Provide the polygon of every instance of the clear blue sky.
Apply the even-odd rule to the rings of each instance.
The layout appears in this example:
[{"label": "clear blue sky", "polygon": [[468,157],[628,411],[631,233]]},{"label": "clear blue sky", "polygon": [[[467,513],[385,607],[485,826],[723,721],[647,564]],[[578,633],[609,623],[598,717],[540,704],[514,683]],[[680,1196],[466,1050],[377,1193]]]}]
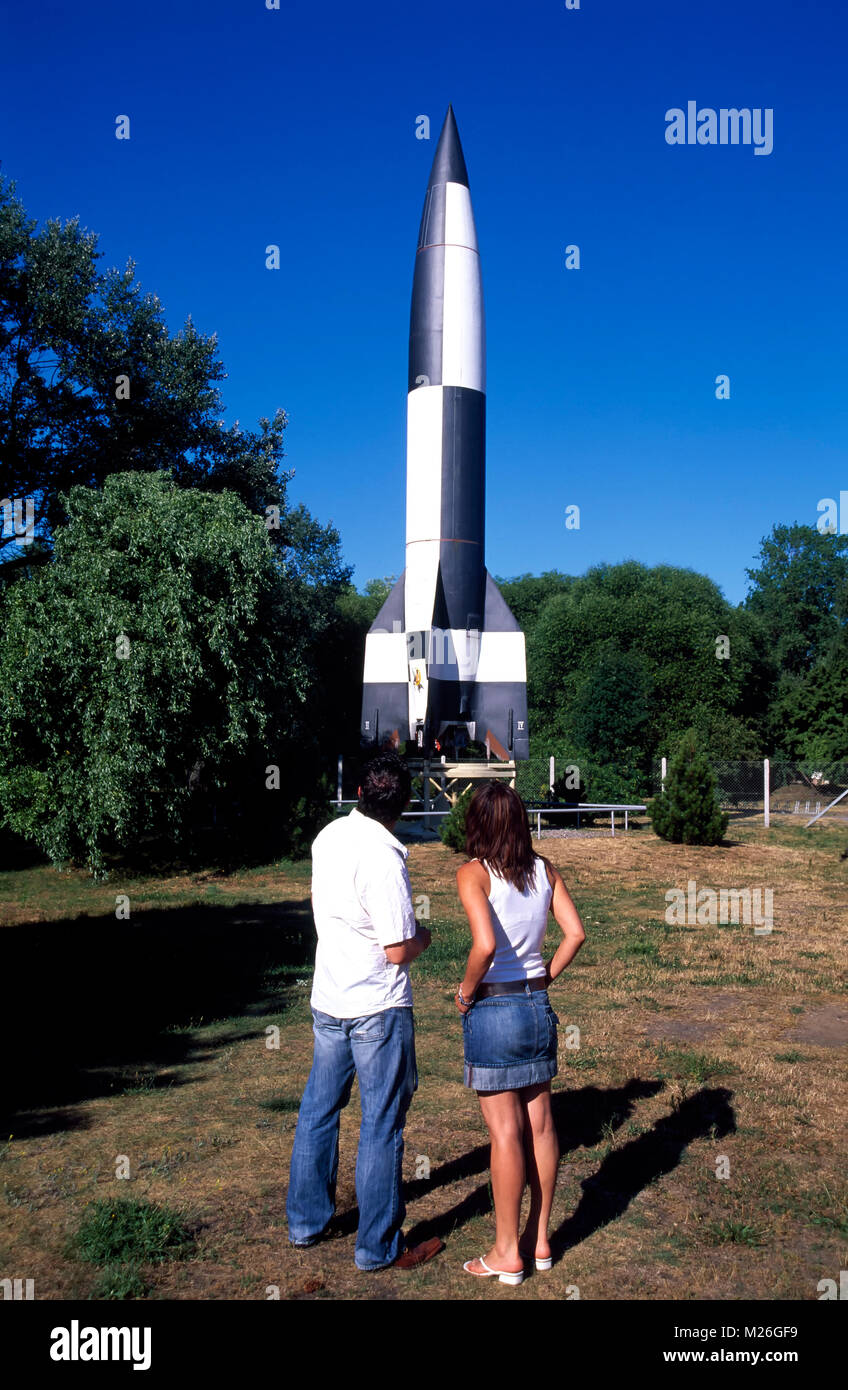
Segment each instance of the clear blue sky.
[{"label": "clear blue sky", "polygon": [[[585,1],[573,12],[560,0],[345,4],[227,0],[23,5],[4,15],[0,76],[0,160],[32,217],[72,217],[99,234],[104,267],[134,258],[142,286],[159,294],[174,332],[190,313],[200,331],[219,333],[227,420],[247,426],[281,406],[290,414],[286,462],[297,470],[290,495],[338,527],[357,585],[403,568],[407,335],[414,252],[427,175],[447,103],[453,101],[466,156],[482,256],[488,343],[487,562],[493,573],[583,572],[592,563],[630,558],[688,566],[711,575],[734,603],[746,593],[745,572],[775,521],[816,523],[816,501],[848,487],[846,383],[847,11],[836,0]],[[774,151],[758,157],[751,146],[669,146],[664,113],[692,99],[701,107],[773,108]],[[264,269],[268,243],[281,246],[282,270]],[[564,269],[564,247],[580,245],[581,270]],[[115,117],[131,116],[131,140],[115,140]],[[730,375],[730,400],[715,400],[715,377]],[[581,507],[580,531],[564,528],[568,504]],[[431,141],[414,138],[419,114],[432,120]]]}]

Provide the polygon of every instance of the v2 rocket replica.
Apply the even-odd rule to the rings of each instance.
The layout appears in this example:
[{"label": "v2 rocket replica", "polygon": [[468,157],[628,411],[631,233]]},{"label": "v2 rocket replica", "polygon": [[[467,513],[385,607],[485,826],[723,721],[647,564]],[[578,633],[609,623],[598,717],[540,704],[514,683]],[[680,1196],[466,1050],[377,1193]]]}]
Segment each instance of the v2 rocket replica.
[{"label": "v2 rocket replica", "polygon": [[413,744],[427,756],[454,740],[461,730],[501,760],[525,759],[529,756],[524,635],[485,567],[485,333],[481,270],[466,167],[453,112],[449,106],[435,153],[420,225],[410,314],[407,436],[406,567],[377,616],[366,638],[361,732],[365,743]]}]

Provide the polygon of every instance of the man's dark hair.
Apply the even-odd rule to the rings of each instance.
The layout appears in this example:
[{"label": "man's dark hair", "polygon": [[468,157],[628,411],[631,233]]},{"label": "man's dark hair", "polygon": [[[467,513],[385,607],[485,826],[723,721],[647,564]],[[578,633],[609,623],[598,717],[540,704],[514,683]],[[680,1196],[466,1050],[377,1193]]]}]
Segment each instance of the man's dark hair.
[{"label": "man's dark hair", "polygon": [[394,752],[382,752],[370,758],[362,769],[360,784],[361,789],[358,808],[361,813],[384,824],[390,824],[399,818],[410,797],[411,787],[411,777],[407,764]]}]

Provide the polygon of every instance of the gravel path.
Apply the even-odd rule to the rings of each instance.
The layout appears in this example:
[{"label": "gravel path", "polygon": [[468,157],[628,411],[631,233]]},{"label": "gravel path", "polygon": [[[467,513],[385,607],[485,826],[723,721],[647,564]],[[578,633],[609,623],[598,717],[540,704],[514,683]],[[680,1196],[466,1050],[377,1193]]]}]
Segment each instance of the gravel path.
[{"label": "gravel path", "polygon": [[[565,838],[572,839],[595,838],[604,836],[611,837],[609,828],[575,829],[542,829],[541,838]],[[625,833],[622,828],[619,833]],[[533,838],[540,838],[536,834]]]}]

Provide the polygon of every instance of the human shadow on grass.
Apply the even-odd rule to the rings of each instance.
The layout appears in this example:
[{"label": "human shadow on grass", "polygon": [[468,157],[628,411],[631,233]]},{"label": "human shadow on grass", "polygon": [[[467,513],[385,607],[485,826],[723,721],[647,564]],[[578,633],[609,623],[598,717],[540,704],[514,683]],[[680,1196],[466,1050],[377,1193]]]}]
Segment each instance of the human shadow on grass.
[{"label": "human shadow on grass", "polygon": [[[552,1092],[551,1102],[561,1150],[564,1154],[577,1147],[594,1147],[610,1129],[618,1129],[632,1115],[637,1102],[662,1090],[663,1082],[656,1079],[644,1080],[633,1078],[622,1087],[603,1090],[594,1086]],[[404,1182],[404,1197],[408,1203],[431,1193],[436,1189],[490,1171],[490,1145],[485,1143],[456,1158],[432,1168],[428,1178]],[[488,1179],[485,1185],[477,1189],[447,1214],[451,1218],[437,1218],[414,1227],[415,1239],[424,1239],[431,1235],[442,1236],[455,1225],[461,1225],[473,1216],[484,1214],[491,1209]],[[333,1232],[347,1235],[356,1229],[359,1211],[355,1208],[334,1217]]]},{"label": "human shadow on grass", "polygon": [[[736,1130],[730,1091],[721,1088],[700,1090],[654,1124],[649,1131],[606,1155],[597,1172],[582,1183],[583,1193],[573,1213],[550,1235],[554,1259],[621,1215],[639,1192],[674,1169],[679,1163],[686,1148],[697,1139],[712,1135],[720,1137]],[[663,1082],[632,1079],[622,1088],[604,1091],[591,1086],[577,1092],[559,1092],[552,1094],[552,1108],[563,1155],[578,1146],[594,1147],[611,1128],[617,1129],[632,1112],[635,1100],[662,1090]],[[421,1222],[407,1233],[411,1245],[435,1235],[443,1239],[474,1217],[490,1213],[492,1205],[488,1181],[441,1215]],[[409,1200],[441,1184],[488,1170],[490,1151],[486,1144],[432,1172],[430,1181],[407,1185]]]},{"label": "human shadow on grass", "polygon": [[[0,935],[0,1000],[8,1055],[0,1101],[0,1134],[21,1137],[86,1126],[87,1120],[72,1108],[93,1098],[183,1083],[178,1075],[157,1078],[157,1072],[208,1056],[237,1039],[196,1039],[191,1030],[216,1021],[282,1012],[296,996],[286,988],[285,971],[309,966],[314,954],[314,932],[309,899],[275,904],[193,905],[140,912],[125,922],[108,915],[5,927]],[[262,1034],[258,1026],[255,1035],[241,1027],[238,1038]]]}]

